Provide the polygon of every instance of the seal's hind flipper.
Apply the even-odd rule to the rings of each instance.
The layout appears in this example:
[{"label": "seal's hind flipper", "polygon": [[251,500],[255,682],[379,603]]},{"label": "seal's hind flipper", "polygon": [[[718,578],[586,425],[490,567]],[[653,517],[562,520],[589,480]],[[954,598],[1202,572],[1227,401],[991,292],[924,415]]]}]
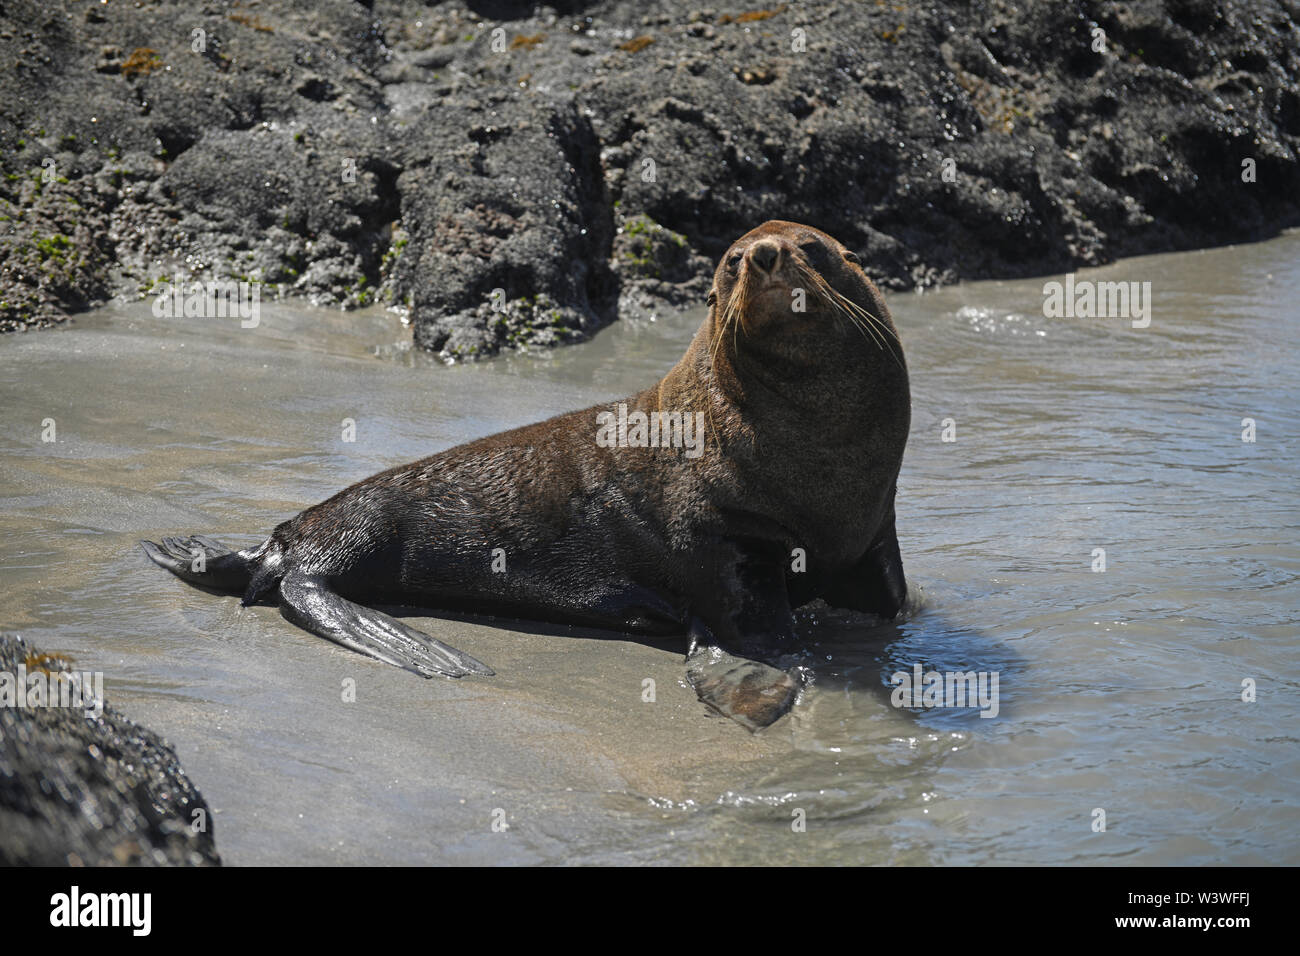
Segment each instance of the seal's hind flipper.
[{"label": "seal's hind flipper", "polygon": [[196,535],[188,538],[169,537],[163,539],[160,545],[146,540],[140,542],[147,556],[155,563],[191,584],[223,591],[241,592],[248,585],[252,572],[248,555],[236,552],[205,536]]},{"label": "seal's hind flipper", "polygon": [[474,658],[404,624],[390,616],[350,601],[333,592],[323,578],[290,571],[279,583],[281,613],[286,619],[310,632],[365,655],[429,677],[436,674],[448,677],[461,677],[470,674],[493,675],[494,671]]}]

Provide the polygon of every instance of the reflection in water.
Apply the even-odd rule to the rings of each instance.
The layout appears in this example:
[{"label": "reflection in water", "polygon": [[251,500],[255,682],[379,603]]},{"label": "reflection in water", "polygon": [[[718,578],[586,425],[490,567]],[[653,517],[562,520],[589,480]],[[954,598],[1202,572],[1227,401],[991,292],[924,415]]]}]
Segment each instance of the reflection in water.
[{"label": "reflection in water", "polygon": [[[1079,278],[1153,283],[1152,325],[1135,330],[1126,319],[1043,319],[1043,280],[979,283],[891,301],[913,372],[914,426],[899,486],[899,536],[915,599],[905,619],[890,624],[818,606],[799,615],[811,686],[791,717],[756,738],[705,712],[685,685],[680,640],[648,641],[451,617],[412,621],[496,667],[493,680],[430,683],[355,657],[291,628],[273,611],[193,591],[146,563],[136,539],[199,530],[239,547],[257,541],[278,522],[370,473],[491,432],[634,391],[658,378],[684,350],[701,313],[617,325],[581,347],[450,369],[405,345],[409,336],[391,316],[264,307],[258,330],[219,320],[157,320],[144,302],[83,317],[72,328],[0,339],[1,624],[105,673],[108,699],[167,736],[214,807],[218,843],[229,862],[396,862],[1299,863],[1300,669],[1294,589],[1299,570],[1293,416],[1300,402],[1291,304],[1300,296],[1300,235],[1264,244],[1128,261]],[[889,676],[921,664],[925,670],[998,673],[999,716],[982,720],[977,709],[895,709]],[[42,421],[53,418],[58,441],[41,443]],[[1106,810],[1107,832],[1091,831],[1094,808]],[[1243,418],[1255,421],[1256,442],[1242,442]],[[356,681],[356,703],[341,700],[346,680]],[[343,420],[356,421],[356,441],[343,441]],[[498,808],[511,826],[491,829]]]}]

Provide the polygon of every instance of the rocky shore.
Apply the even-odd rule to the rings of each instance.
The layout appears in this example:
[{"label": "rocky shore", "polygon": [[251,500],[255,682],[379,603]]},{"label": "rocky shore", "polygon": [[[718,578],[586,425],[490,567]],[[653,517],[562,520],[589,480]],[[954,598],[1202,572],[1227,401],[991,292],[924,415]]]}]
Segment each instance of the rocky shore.
[{"label": "rocky shore", "polygon": [[346,307],[386,301],[408,314],[417,344],[454,359],[581,339],[618,317],[703,300],[714,259],[736,237],[769,217],[812,222],[846,242],[884,285],[901,289],[977,277],[1043,275],[1128,255],[1261,238],[1300,221],[1300,7],[1287,0],[1156,2],[819,2],[701,7],[698,1],[367,3],[244,2],[193,4],[21,0],[0,6],[0,325],[8,330],[53,324],[119,294],[143,295],[186,279],[259,281],[263,296],[297,296]]},{"label": "rocky shore", "polygon": [[[162,739],[103,704],[101,677],[98,704],[92,702],[94,680],[61,655],[43,653],[14,635],[0,633],[0,866],[217,865],[221,862],[214,844],[211,812],[178,763],[175,753]],[[53,706],[62,675],[74,674],[87,699],[76,706]],[[64,704],[72,700],[70,690],[64,689]]]}]

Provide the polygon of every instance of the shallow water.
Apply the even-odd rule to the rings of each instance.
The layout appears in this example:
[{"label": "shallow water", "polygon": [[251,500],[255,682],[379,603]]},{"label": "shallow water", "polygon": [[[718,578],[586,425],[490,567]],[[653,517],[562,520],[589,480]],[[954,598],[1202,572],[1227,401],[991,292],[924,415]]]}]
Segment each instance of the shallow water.
[{"label": "shallow water", "polygon": [[[1043,281],[987,282],[890,299],[913,372],[913,431],[899,486],[899,540],[919,609],[889,626],[822,609],[802,616],[814,683],[791,716],[756,737],[706,712],[684,685],[680,640],[642,641],[586,631],[546,633],[454,619],[409,620],[495,667],[497,678],[431,682],[361,658],[289,626],[276,611],[193,590],[146,562],[136,539],[201,531],[242,548],[300,509],[371,473],[481,435],[631,392],[654,381],[682,354],[701,313],[617,324],[589,343],[553,354],[448,368],[411,349],[395,317],[264,305],[259,329],[241,330],[235,320],[155,319],[147,302],[100,310],[63,329],[0,338],[0,626],[103,672],[109,701],[167,737],[214,810],[217,843],[227,863],[949,863],[1300,864],[1300,677],[1295,414],[1300,405],[1300,349],[1293,325],[1300,295],[1300,233],[1261,244],[1126,261],[1079,278],[1153,282],[1152,325],[1134,330],[1126,319],[1042,319]],[[998,672],[1000,711],[893,708],[889,676],[919,662],[930,669]],[[1245,417],[1257,421],[1257,442],[1240,440]],[[40,441],[45,418],[56,420],[57,443]],[[1106,572],[1092,572],[1094,548],[1106,549]],[[355,443],[340,440],[345,418],[356,420]],[[1240,700],[1245,678],[1256,681],[1258,700]],[[1106,832],[1093,832],[1093,809],[1106,810]],[[644,679],[656,681],[656,702],[642,701]],[[350,677],[358,699],[341,700]],[[941,440],[950,417],[957,441]]]}]

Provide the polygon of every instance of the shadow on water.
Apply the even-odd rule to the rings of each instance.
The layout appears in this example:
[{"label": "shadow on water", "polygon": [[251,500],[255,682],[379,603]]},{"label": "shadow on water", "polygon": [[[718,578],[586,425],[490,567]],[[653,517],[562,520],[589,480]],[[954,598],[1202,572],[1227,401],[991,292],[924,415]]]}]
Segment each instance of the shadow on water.
[{"label": "shadow on water", "polygon": [[417,617],[466,624],[485,626],[508,632],[554,638],[574,638],[594,640],[624,641],[661,651],[685,651],[685,634],[653,634],[635,633],[512,617],[504,614],[490,614],[406,605],[376,604],[376,608],[395,617]]},{"label": "shadow on water", "polygon": [[[799,610],[797,630],[806,647],[797,658],[808,673],[808,685],[818,693],[864,697],[863,706],[882,706],[916,721],[919,730],[953,730],[968,726],[971,719],[979,717],[980,704],[953,707],[947,700],[937,705],[910,706],[896,703],[896,697],[908,700],[901,692],[911,687],[918,665],[924,681],[933,672],[946,676],[974,672],[987,678],[984,686],[997,695],[995,715],[1006,717],[1004,682],[1026,668],[1025,660],[985,632],[965,622],[957,623],[926,599],[913,597],[898,619],[887,622],[871,615],[816,604]],[[919,704],[924,683],[915,690]]]},{"label": "shadow on water", "polygon": [[[985,709],[993,716],[1011,716],[1003,710],[1003,679],[1013,678],[1025,668],[1025,660],[979,629],[965,623],[955,624],[914,589],[906,607],[897,619],[888,621],[874,615],[830,607],[818,600],[795,610],[795,624],[800,646],[772,661],[784,668],[801,672],[806,686],[800,704],[812,694],[859,698],[858,708],[886,707],[918,723],[918,732],[959,730]],[[679,656],[685,662],[687,634],[645,634],[471,612],[406,605],[379,604],[374,607],[398,618],[420,618],[487,627],[504,633],[628,643]],[[898,673],[913,676],[918,665],[926,679],[933,671],[941,675],[971,673],[987,677],[979,687],[996,696],[990,709],[988,698],[955,708],[949,700],[931,706],[922,696],[923,685],[917,687],[914,707],[895,703]],[[915,654],[917,644],[930,651]]]}]

